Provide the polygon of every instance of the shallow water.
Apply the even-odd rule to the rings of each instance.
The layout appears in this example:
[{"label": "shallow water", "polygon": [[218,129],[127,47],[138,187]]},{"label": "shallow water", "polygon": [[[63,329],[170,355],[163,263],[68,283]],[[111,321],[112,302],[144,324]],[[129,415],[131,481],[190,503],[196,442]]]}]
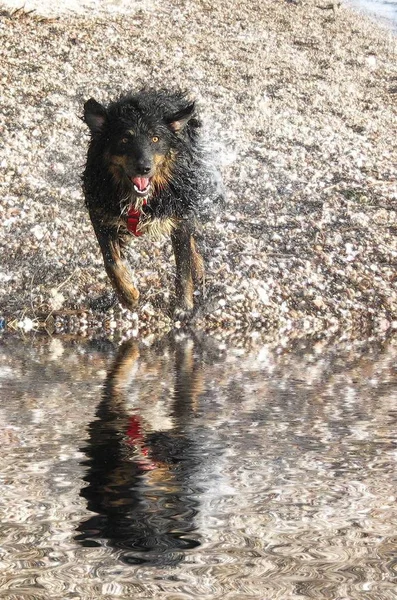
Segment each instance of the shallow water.
[{"label": "shallow water", "polygon": [[76,342],[57,339],[20,342],[5,338],[0,348],[0,477],[0,599],[29,599],[160,598],[178,600],[190,598],[331,599],[395,599],[397,570],[396,445],[397,392],[396,345],[384,348],[344,344],[327,348],[318,343],[286,352],[266,346],[252,353],[227,349],[206,338],[165,339],[149,347],[130,340],[118,348],[107,342]]},{"label": "shallow water", "polygon": [[379,20],[389,27],[397,34],[397,0],[348,0],[355,7],[361,9],[373,17]]}]

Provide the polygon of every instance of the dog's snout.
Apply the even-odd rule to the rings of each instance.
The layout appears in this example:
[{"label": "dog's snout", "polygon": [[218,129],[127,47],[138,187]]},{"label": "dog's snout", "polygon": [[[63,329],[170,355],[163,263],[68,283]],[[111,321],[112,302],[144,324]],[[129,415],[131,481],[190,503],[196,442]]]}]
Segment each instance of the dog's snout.
[{"label": "dog's snout", "polygon": [[135,166],[136,174],[144,176],[149,174],[152,170],[152,160],[150,154],[143,152],[138,154],[135,158]]},{"label": "dog's snout", "polygon": [[151,165],[146,162],[144,163],[140,162],[137,164],[137,168],[140,174],[143,175],[147,175],[151,170]]}]

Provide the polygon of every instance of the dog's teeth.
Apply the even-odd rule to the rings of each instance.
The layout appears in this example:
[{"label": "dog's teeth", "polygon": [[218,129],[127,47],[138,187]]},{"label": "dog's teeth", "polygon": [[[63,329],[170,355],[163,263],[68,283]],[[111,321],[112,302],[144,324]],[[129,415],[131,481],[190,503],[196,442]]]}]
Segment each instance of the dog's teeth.
[{"label": "dog's teeth", "polygon": [[134,189],[137,193],[142,195],[146,194],[149,190],[150,189],[150,185],[149,185],[144,189],[142,190],[138,188],[134,183],[133,185]]}]

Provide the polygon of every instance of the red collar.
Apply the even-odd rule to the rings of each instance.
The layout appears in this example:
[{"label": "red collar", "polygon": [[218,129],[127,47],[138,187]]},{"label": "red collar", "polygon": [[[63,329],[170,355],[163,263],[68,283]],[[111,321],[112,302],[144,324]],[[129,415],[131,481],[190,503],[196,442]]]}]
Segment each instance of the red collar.
[{"label": "red collar", "polygon": [[[127,213],[127,228],[130,233],[137,237],[142,236],[143,232],[138,230],[138,228],[142,212],[141,210],[135,210],[132,206]],[[145,198],[142,203],[142,206],[145,206],[147,204],[147,200]]]}]

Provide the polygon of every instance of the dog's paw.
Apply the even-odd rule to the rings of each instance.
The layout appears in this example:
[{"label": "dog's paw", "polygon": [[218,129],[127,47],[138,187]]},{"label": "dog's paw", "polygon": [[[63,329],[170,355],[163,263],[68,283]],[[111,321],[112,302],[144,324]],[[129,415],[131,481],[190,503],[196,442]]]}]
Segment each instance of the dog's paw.
[{"label": "dog's paw", "polygon": [[124,299],[119,299],[119,301],[123,308],[124,308],[132,312],[134,312],[137,310],[139,303],[138,299],[128,299],[122,298]]},{"label": "dog's paw", "polygon": [[124,288],[118,295],[118,299],[121,305],[125,308],[131,311],[135,311],[139,304],[139,295],[140,297],[139,291],[135,288],[131,286],[130,288]]}]

